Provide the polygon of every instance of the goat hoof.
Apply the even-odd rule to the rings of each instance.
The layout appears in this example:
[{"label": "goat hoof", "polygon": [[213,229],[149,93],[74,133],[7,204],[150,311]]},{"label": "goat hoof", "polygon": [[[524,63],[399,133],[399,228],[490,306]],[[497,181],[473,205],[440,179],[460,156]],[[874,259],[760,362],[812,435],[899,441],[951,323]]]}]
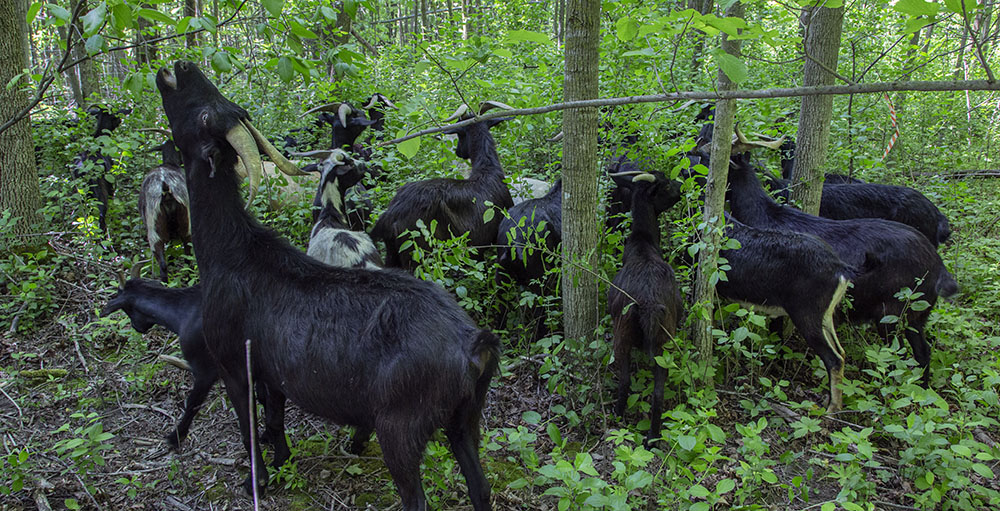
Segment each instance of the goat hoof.
[{"label": "goat hoof", "polygon": [[[247,477],[242,484],[243,488],[247,495],[252,496],[254,493],[252,483],[253,478],[252,474],[247,476]],[[258,482],[257,489],[259,495],[263,495],[266,489],[266,478]],[[266,468],[264,468],[264,472],[266,475]]]},{"label": "goat hoof", "polygon": [[180,451],[180,444],[182,440],[179,436],[176,431],[172,431],[165,435],[164,439],[168,445],[168,446],[171,451],[178,452]]}]

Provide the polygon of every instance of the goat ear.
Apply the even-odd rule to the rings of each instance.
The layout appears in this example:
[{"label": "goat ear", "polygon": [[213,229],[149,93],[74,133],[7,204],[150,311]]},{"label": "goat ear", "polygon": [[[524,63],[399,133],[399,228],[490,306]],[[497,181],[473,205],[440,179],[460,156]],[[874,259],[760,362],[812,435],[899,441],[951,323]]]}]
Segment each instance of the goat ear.
[{"label": "goat ear", "polygon": [[502,118],[498,118],[490,119],[486,122],[488,127],[491,128],[505,121],[510,120],[513,118],[511,117],[500,117]]}]

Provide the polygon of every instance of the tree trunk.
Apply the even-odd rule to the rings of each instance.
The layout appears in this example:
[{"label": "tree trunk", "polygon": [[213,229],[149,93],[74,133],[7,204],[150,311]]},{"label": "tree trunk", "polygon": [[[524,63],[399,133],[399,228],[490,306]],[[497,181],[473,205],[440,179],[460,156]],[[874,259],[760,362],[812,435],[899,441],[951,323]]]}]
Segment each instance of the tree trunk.
[{"label": "tree trunk", "polygon": [[332,40],[338,45],[346,44],[349,40],[352,27],[352,20],[350,16],[346,11],[342,1],[338,6],[338,12],[336,22],[336,26],[339,32]]},{"label": "tree trunk", "polygon": [[[703,385],[710,386],[714,379],[713,362],[714,338],[712,331],[715,289],[713,276],[717,273],[719,252],[724,218],[723,214],[729,166],[736,105],[735,100],[721,100],[716,103],[709,172],[706,183],[702,221],[703,229],[699,234],[706,247],[699,251],[695,285],[695,308],[704,312],[695,316],[693,336],[705,374],[699,375]],[[722,47],[725,52],[736,56],[740,54],[740,39],[732,40],[723,34]],[[718,75],[718,90],[732,90],[737,87],[720,68]],[[743,17],[743,3],[734,2],[726,11],[726,17]]]},{"label": "tree trunk", "polygon": [[[71,29],[75,32],[72,36],[73,42],[71,58],[75,60],[83,59],[70,72],[75,72],[80,85],[81,98],[80,107],[85,107],[92,103],[99,100],[100,95],[99,74],[94,61],[87,56],[84,44],[82,21],[78,18]],[[88,8],[86,0],[73,0],[71,4],[71,13],[78,4],[84,4],[81,10],[81,16],[87,12]]]},{"label": "tree trunk", "polygon": [[[0,135],[0,212],[10,210],[12,217],[20,218],[10,234],[20,236],[36,231],[36,225],[42,220],[38,213],[41,203],[37,172],[35,164],[30,116],[26,116]],[[31,85],[30,80],[23,78],[12,84],[12,80],[28,66],[24,47],[28,44],[28,29],[26,21],[27,0],[0,1],[0,83],[13,85],[9,87],[0,87],[0,123],[12,118],[30,102],[27,90]],[[12,245],[17,246],[27,245],[34,241],[27,237],[13,238]]]},{"label": "tree trunk", "polygon": [[[699,68],[704,51],[705,39],[706,35],[693,32],[694,44],[692,53],[691,72],[693,77]],[[707,14],[714,9],[714,0],[689,0],[688,6],[702,14]]]},{"label": "tree trunk", "polygon": [[[135,51],[136,55],[136,61],[141,65],[147,65],[158,58],[156,44],[146,42],[157,37],[156,26],[144,17],[137,16],[138,28],[135,42],[137,46]],[[149,9],[156,9],[155,5],[143,3],[141,7]]]},{"label": "tree trunk", "polygon": [[[66,70],[63,74],[64,77],[71,90],[76,106],[83,107],[85,103],[85,98],[82,92],[80,81],[75,67]],[[67,36],[67,27],[64,26],[56,28],[61,41],[65,41]]]},{"label": "tree trunk", "polygon": [[[198,0],[184,0],[183,14],[187,17],[197,17],[199,14],[199,4]],[[186,48],[195,48],[198,44],[198,33],[188,33],[185,37]]]},{"label": "tree trunk", "polygon": [[[563,265],[562,273],[563,316],[565,327],[565,337],[569,339],[589,338],[593,336],[600,316],[599,311],[597,278],[591,273],[597,268],[596,251],[598,243],[597,202],[597,136],[598,112],[596,108],[567,109],[563,112],[564,150],[563,165],[562,238]],[[599,97],[598,76],[600,8],[600,0],[567,0],[568,17],[566,29],[564,101],[592,99]]]},{"label": "tree trunk", "polygon": [[[823,166],[826,160],[834,96],[805,96],[802,100],[792,179],[793,183],[791,198],[798,203],[805,212],[816,215],[819,211],[823,179]],[[844,10],[843,6],[835,9],[820,7],[805,11],[803,15],[808,31],[805,42],[805,50],[810,57],[804,63],[804,86],[833,85],[835,76],[822,67],[836,71],[843,24]]]}]

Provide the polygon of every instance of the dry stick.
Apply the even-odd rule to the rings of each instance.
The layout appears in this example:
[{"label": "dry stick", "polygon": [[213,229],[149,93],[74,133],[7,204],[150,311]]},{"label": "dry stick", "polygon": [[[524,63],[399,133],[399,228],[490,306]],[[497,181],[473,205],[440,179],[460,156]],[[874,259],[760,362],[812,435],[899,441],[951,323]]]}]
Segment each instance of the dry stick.
[{"label": "dry stick", "polygon": [[259,499],[257,483],[256,445],[256,433],[255,402],[251,362],[251,340],[247,339],[245,344],[246,350],[246,363],[248,390],[248,415],[250,444],[250,458],[253,501],[255,511],[259,511]]},{"label": "dry stick", "polygon": [[379,146],[395,144],[421,136],[463,127],[492,118],[543,114],[567,109],[623,105],[628,104],[696,100],[751,99],[769,99],[821,95],[842,95],[908,91],[925,92],[969,91],[1000,91],[1000,82],[984,80],[968,80],[948,81],[918,81],[861,83],[854,85],[832,85],[725,91],[683,91],[665,94],[641,95],[571,101],[539,107],[504,110],[497,109],[467,120],[436,128],[427,129],[395,139],[383,142]]}]

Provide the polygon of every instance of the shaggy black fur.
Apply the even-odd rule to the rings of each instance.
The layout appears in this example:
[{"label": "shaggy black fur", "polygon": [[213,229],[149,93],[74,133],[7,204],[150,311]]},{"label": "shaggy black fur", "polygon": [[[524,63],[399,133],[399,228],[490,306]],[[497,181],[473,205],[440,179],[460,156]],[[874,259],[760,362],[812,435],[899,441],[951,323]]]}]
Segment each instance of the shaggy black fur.
[{"label": "shaggy black fur", "polygon": [[[72,174],[74,178],[86,177],[91,196],[95,197],[98,201],[99,225],[102,232],[107,232],[107,226],[106,219],[109,200],[114,197],[115,185],[105,177],[110,171],[114,163],[111,157],[100,152],[84,151],[77,155],[72,165]],[[122,120],[118,115],[127,115],[132,112],[129,108],[112,112],[101,106],[93,106],[87,112],[95,117],[96,125],[93,137],[108,135],[121,124]]]},{"label": "shaggy black fur", "polygon": [[[793,208],[777,204],[763,190],[751,165],[749,152],[735,156],[730,173],[730,203],[733,216],[750,226],[813,234],[830,244],[839,257],[857,270],[851,295],[853,300],[849,316],[852,321],[875,322],[884,337],[891,333],[881,319],[886,315],[902,316],[906,326],[905,335],[920,366],[925,368],[924,377],[925,385],[929,382],[930,349],[924,333],[924,326],[939,295],[946,297],[958,292],[957,283],[945,268],[934,247],[926,237],[912,227],[896,222],[878,219],[833,220],[809,215]],[[932,306],[919,312],[893,296],[906,286],[923,293],[922,298]]]},{"label": "shaggy black fur", "polygon": [[[666,179],[653,182],[633,181],[631,177],[614,177],[615,183],[622,193],[631,195],[632,233],[626,238],[621,271],[617,273],[608,292],[608,308],[613,320],[614,330],[614,351],[619,377],[615,413],[623,417],[630,392],[631,362],[631,350],[635,348],[645,352],[651,361],[662,353],[665,345],[676,333],[682,313],[682,302],[672,267],[661,258],[659,213],[667,208],[657,201],[662,195]],[[647,437],[647,443],[659,438],[662,418],[663,389],[667,370],[653,361],[654,386],[650,415],[650,427]]]},{"label": "shaggy black fur", "polygon": [[[478,460],[479,420],[490,381],[498,366],[499,340],[489,332],[477,329],[466,314],[441,287],[399,272],[383,270],[349,270],[330,267],[311,258],[256,221],[244,209],[235,170],[236,152],[223,136],[248,115],[245,110],[227,100],[193,63],[177,62],[173,71],[161,69],[156,80],[176,142],[184,157],[191,200],[193,234],[203,291],[203,325],[206,340],[236,410],[245,447],[250,451],[250,429],[254,422],[248,409],[244,341],[251,338],[257,378],[268,386],[266,405],[275,411],[267,423],[283,430],[283,406],[286,396],[305,410],[335,422],[376,430],[386,464],[399,490],[404,511],[423,511],[425,504],[419,470],[425,445],[436,428],[444,428],[468,486],[474,510],[490,509],[490,489]],[[288,452],[278,452],[274,462],[282,464]],[[256,464],[264,466],[258,448]]]},{"label": "shaggy black fur", "polygon": [[159,266],[161,280],[166,283],[168,269],[165,257],[165,249],[170,240],[181,240],[185,253],[189,253],[189,246],[191,239],[187,191],[180,155],[171,139],[158,146],[162,154],[163,164],[152,168],[144,175],[138,200],[138,209],[146,230],[148,243]]},{"label": "shaggy black fur", "polygon": [[413,269],[416,265],[408,251],[401,251],[400,247],[405,240],[398,237],[405,231],[415,229],[417,220],[422,220],[429,227],[432,221],[437,221],[436,237],[441,240],[469,232],[469,246],[486,246],[495,242],[503,213],[497,210],[489,222],[484,222],[484,214],[488,208],[508,209],[514,204],[504,178],[504,172],[497,154],[494,139],[488,130],[502,120],[493,119],[476,123],[456,130],[458,141],[455,153],[458,157],[471,160],[471,173],[467,179],[438,178],[408,183],[400,188],[376,223],[371,233],[373,237],[386,243],[386,266]]}]

